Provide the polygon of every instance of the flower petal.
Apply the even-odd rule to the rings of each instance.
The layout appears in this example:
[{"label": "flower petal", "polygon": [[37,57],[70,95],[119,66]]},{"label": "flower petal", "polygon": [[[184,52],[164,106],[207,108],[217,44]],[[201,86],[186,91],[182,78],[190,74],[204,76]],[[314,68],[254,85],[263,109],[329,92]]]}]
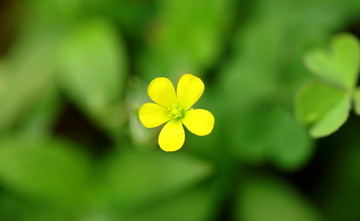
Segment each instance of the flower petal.
[{"label": "flower petal", "polygon": [[148,128],[151,128],[159,126],[169,120],[170,120],[169,114],[167,109],[166,108],[154,103],[144,103],[140,108],[138,114],[139,114],[139,118],[143,125]]},{"label": "flower petal", "polygon": [[175,151],[179,149],[183,146],[185,139],[185,134],[184,129],[182,125],[182,122],[178,120],[172,120],[167,123],[160,132],[158,142],[162,150],[170,152]]},{"label": "flower petal", "polygon": [[180,79],[177,85],[177,96],[179,103],[183,106],[185,110],[189,109],[192,105],[196,103],[202,95],[204,90],[204,84],[201,79],[191,74],[184,74]]},{"label": "flower petal", "polygon": [[202,109],[194,109],[186,112],[186,114],[183,120],[183,122],[187,129],[194,134],[198,135],[199,136],[204,136],[210,134],[214,126],[215,119],[212,113],[206,110]]},{"label": "flower petal", "polygon": [[170,106],[177,102],[177,100],[175,90],[173,85],[171,81],[167,78],[163,77],[159,77],[151,81],[148,87],[148,94],[149,96],[154,102],[166,107]]}]

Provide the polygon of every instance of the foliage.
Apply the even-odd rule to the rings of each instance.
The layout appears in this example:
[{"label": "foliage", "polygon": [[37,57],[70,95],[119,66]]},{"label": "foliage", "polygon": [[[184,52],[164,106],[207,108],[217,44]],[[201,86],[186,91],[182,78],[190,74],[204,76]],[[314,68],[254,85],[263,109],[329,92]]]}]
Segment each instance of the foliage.
[{"label": "foliage", "polygon": [[[300,122],[311,125],[310,134],[314,137],[319,137],[331,134],[341,126],[347,120],[353,97],[357,95],[354,92],[359,73],[360,57],[360,45],[356,37],[348,34],[343,34],[338,36],[333,40],[330,52],[319,49],[310,52],[305,58],[305,62],[310,70],[321,77],[329,83],[312,83],[305,86],[299,93],[296,105],[297,115]],[[357,100],[355,98],[355,107],[358,107]],[[357,108],[355,109],[358,113]]]}]

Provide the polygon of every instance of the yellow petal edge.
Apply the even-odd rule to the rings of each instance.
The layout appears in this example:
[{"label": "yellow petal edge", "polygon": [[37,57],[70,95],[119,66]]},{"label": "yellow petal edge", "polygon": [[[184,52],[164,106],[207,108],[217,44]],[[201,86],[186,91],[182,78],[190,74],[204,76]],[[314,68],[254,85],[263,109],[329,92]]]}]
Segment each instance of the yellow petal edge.
[{"label": "yellow petal edge", "polygon": [[213,129],[215,121],[215,119],[212,113],[206,110],[202,109],[194,109],[186,112],[185,119],[184,117],[183,122],[187,129],[194,134],[198,135],[199,136],[204,136],[210,134]]},{"label": "yellow petal edge", "polygon": [[172,105],[177,102],[177,99],[175,89],[172,82],[167,78],[163,77],[159,77],[151,81],[148,87],[148,96],[156,103],[161,105],[165,107],[168,107]]},{"label": "yellow petal edge", "polygon": [[191,74],[184,74],[180,79],[177,85],[177,96],[179,103],[183,106],[185,110],[189,109],[192,106],[199,100],[203,93],[205,87],[203,81],[199,78]]},{"label": "yellow petal edge", "polygon": [[159,135],[159,137],[158,142],[161,149],[168,152],[171,152],[179,150],[183,145],[185,140],[185,132],[181,121],[176,120],[172,120],[167,123],[162,129]]},{"label": "yellow petal edge", "polygon": [[170,120],[169,113],[168,115],[168,111],[166,108],[154,103],[144,103],[140,108],[138,114],[139,114],[139,118],[141,122],[145,127],[150,128],[156,127],[159,126],[169,120]]}]

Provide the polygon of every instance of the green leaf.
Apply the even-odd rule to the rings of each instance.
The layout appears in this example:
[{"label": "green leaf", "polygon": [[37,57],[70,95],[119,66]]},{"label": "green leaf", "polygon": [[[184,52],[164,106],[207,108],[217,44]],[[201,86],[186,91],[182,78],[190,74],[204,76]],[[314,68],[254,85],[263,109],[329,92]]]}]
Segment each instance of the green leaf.
[{"label": "green leaf", "polygon": [[117,126],[120,116],[118,107],[123,94],[125,77],[127,73],[124,50],[120,36],[109,22],[101,20],[96,20],[79,24],[64,38],[59,51],[59,60],[60,70],[59,75],[62,85],[66,92],[76,103],[85,112],[105,126]]},{"label": "green leaf", "polygon": [[0,177],[2,182],[10,189],[24,194],[32,198],[48,200],[55,202],[64,202],[68,204],[72,202],[77,202],[87,181],[88,172],[88,162],[84,155],[75,151],[76,147],[61,140],[43,140],[39,139],[35,140],[26,139],[18,137],[12,137],[2,141],[0,145]]},{"label": "green leaf", "polygon": [[26,115],[28,110],[35,104],[50,90],[54,90],[54,82],[53,78],[54,66],[54,55],[52,54],[55,49],[54,43],[57,39],[42,30],[37,29],[29,33],[23,33],[24,37],[18,40],[16,45],[6,59],[0,63],[0,101],[1,105],[0,112],[0,130],[8,129],[15,125],[19,119]]},{"label": "green leaf", "polygon": [[268,156],[279,166],[285,169],[292,170],[297,169],[306,164],[306,163],[311,156],[313,152],[313,144],[307,134],[305,129],[296,121],[295,117],[287,110],[280,108],[276,108],[272,114],[272,119],[273,123],[271,128],[269,128],[268,134],[271,136],[268,143],[270,147],[268,152]]},{"label": "green leaf", "polygon": [[350,99],[348,98],[343,98],[336,106],[325,115],[323,116],[321,120],[314,124],[310,131],[310,135],[313,137],[322,137],[322,136],[330,134],[344,124],[348,117],[351,104]]},{"label": "green leaf", "polygon": [[79,209],[75,207],[66,208],[55,204],[49,204],[48,202],[44,202],[34,201],[24,200],[23,196],[19,196],[18,194],[11,194],[7,192],[2,192],[0,195],[0,220],[10,220],[33,221],[33,220],[40,221],[45,221],[49,220],[56,221],[62,221],[67,220],[71,217],[76,217],[74,216],[78,211]]},{"label": "green leaf", "polygon": [[307,54],[305,58],[305,63],[310,70],[316,74],[329,81],[333,83],[349,89],[353,88],[355,86],[359,72],[360,58],[360,46],[358,41],[356,37],[350,34],[340,34],[335,36],[331,43],[331,47],[330,51],[319,49],[314,50]]},{"label": "green leaf", "polygon": [[354,94],[354,107],[356,114],[360,115],[360,88],[357,88]]},{"label": "green leaf", "polygon": [[165,198],[172,195],[185,188],[193,185],[204,179],[210,173],[211,169],[209,165],[193,158],[189,156],[180,154],[172,155],[164,153],[136,154],[134,153],[125,153],[116,157],[109,163],[106,181],[109,185],[111,195],[120,207],[127,209],[135,206],[139,206]]},{"label": "green leaf", "polygon": [[290,221],[288,220],[297,221],[315,221],[322,220],[320,215],[314,206],[299,193],[290,186],[285,183],[275,179],[257,176],[259,177],[250,178],[243,180],[243,184],[240,189],[237,199],[236,212],[236,220],[247,221]]},{"label": "green leaf", "polygon": [[[279,85],[279,72],[281,74],[279,58],[279,50],[283,47],[284,43],[281,29],[285,28],[273,17],[262,20],[254,20],[249,24],[240,29],[234,39],[235,41],[232,45],[234,55],[225,61],[225,66],[221,70],[219,81],[223,92],[228,99],[224,100],[222,103],[228,102],[228,110],[235,110],[236,114],[241,115],[243,110],[249,107],[252,107],[265,100],[269,100],[269,95],[273,93]],[[238,96],[243,94],[247,96]],[[235,100],[238,102],[233,102]]]},{"label": "green leaf", "polygon": [[158,27],[153,29],[153,33],[144,36],[148,46],[140,55],[140,72],[146,77],[157,75],[160,73],[165,76],[171,73],[184,73],[185,70],[193,73],[200,74],[205,70],[212,66],[223,49],[224,41],[221,41],[228,26],[231,17],[229,13],[232,9],[232,3],[228,0],[221,1],[213,0],[183,1],[173,1],[161,0],[158,2],[159,8],[159,16],[157,19],[160,21]]},{"label": "green leaf", "polygon": [[272,111],[268,111],[269,107],[267,106],[263,106],[259,108],[252,108],[241,116],[240,120],[241,124],[237,123],[230,128],[232,129],[230,144],[233,149],[234,154],[236,154],[240,160],[249,163],[262,163],[266,158],[269,147],[269,143],[271,136],[268,134],[273,130],[273,126]]},{"label": "green leaf", "polygon": [[342,126],[347,119],[349,114],[351,97],[347,92],[333,86],[323,83],[316,82],[307,85],[299,91],[296,101],[296,115],[299,121],[304,124],[310,126],[310,135],[313,137],[321,137],[326,136],[334,132]]},{"label": "green leaf", "polygon": [[313,146],[304,128],[296,121],[295,116],[292,116],[290,111],[280,107],[259,105],[257,108],[252,108],[245,114],[241,120],[242,123],[237,126],[233,135],[233,140],[236,140],[237,145],[233,144],[233,150],[242,161],[253,163],[261,163],[264,161],[271,161],[281,168],[288,170],[294,170],[299,168],[304,165],[312,154]]},{"label": "green leaf", "polygon": [[171,220],[172,221],[203,221],[210,220],[214,212],[214,199],[211,193],[205,189],[197,189],[197,190],[177,196],[160,204],[154,206],[150,208],[136,212],[123,218],[124,221],[141,221],[146,220],[167,221]]},{"label": "green leaf", "polygon": [[38,99],[29,109],[24,115],[22,121],[18,123],[18,127],[21,133],[25,135],[42,137],[47,136],[51,136],[53,126],[61,109],[61,104],[58,91],[56,87],[48,88],[45,92],[47,92],[40,95]]}]

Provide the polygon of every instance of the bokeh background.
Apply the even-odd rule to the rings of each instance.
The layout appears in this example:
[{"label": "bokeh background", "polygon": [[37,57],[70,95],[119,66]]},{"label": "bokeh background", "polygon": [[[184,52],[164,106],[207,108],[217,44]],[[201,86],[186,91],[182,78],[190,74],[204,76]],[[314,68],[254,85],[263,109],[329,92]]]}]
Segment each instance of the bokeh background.
[{"label": "bokeh background", "polygon": [[[317,140],[310,138],[305,128],[295,120],[293,105],[296,93],[303,84],[315,78],[303,65],[303,55],[314,47],[326,46],[332,35],[342,32],[350,32],[360,37],[360,0],[354,0],[153,0],[0,0],[0,220],[14,220],[147,221],[233,221],[356,221],[360,220],[360,119],[352,113],[346,124],[330,136]],[[147,130],[139,123],[137,112],[141,104],[149,101],[146,92],[147,85],[153,78],[161,76],[168,77],[175,83],[183,73],[192,73],[202,78],[206,86],[205,93],[196,106],[212,111],[217,119],[213,133],[205,137],[199,137],[187,132],[185,145],[179,152],[163,153],[156,142],[160,128]]]}]

